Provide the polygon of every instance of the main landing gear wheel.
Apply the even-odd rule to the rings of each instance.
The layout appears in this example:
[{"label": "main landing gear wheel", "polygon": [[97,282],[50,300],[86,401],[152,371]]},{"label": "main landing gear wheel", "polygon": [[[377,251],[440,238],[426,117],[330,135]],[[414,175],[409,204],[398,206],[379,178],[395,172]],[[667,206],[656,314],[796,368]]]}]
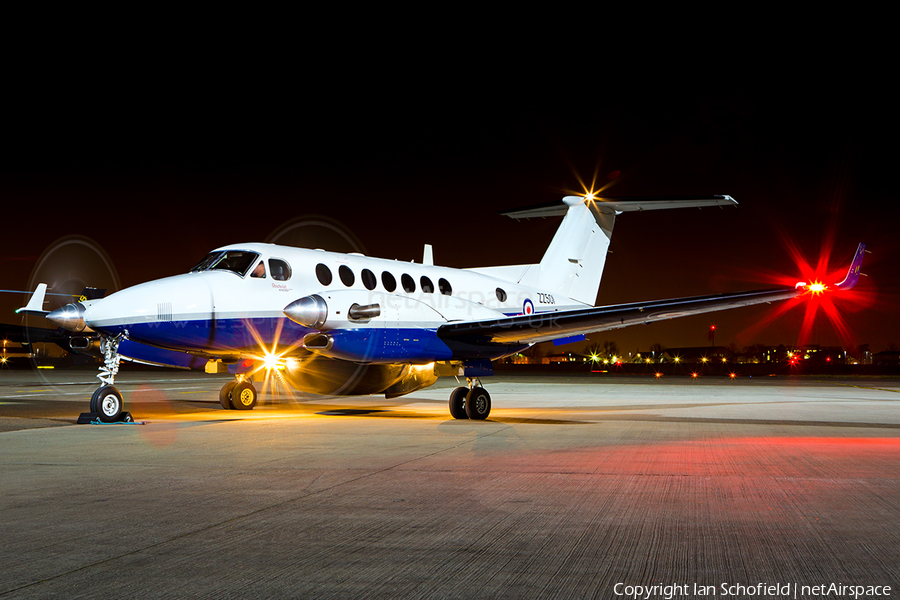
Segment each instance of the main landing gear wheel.
[{"label": "main landing gear wheel", "polygon": [[468,419],[465,408],[466,397],[469,392],[468,387],[458,387],[453,390],[450,396],[449,403],[449,407],[451,415],[454,419]]},{"label": "main landing gear wheel", "polygon": [[221,388],[219,395],[219,399],[220,403],[225,410],[230,410],[233,408],[231,402],[231,394],[233,390],[236,386],[238,382],[236,381],[230,381]]},{"label": "main landing gear wheel", "polygon": [[123,408],[123,401],[122,396],[118,389],[110,385],[106,385],[98,389],[92,397],[91,404],[92,412],[98,413],[99,419],[104,422],[110,423],[120,421],[122,416]]},{"label": "main landing gear wheel", "polygon": [[487,418],[491,409],[491,401],[489,393],[483,388],[476,386],[469,390],[465,402],[465,412],[470,420],[483,420]]},{"label": "main landing gear wheel", "polygon": [[231,391],[230,397],[232,407],[236,410],[251,410],[256,405],[258,397],[258,393],[254,386],[248,381],[242,381],[237,383]]}]

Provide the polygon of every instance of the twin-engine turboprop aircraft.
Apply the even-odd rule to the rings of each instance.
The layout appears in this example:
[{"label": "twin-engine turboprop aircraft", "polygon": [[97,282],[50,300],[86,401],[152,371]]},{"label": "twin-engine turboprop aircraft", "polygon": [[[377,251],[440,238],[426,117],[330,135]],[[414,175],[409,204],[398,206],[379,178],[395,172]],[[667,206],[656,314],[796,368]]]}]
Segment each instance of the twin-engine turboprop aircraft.
[{"label": "twin-engine turboprop aircraft", "polygon": [[73,303],[49,313],[41,309],[46,288],[42,283],[23,312],[42,314],[67,331],[100,334],[105,361],[98,376],[102,383],[91,398],[91,411],[107,422],[120,419],[123,409],[122,394],[113,386],[120,359],[159,365],[197,367],[236,375],[220,392],[220,402],[225,409],[251,410],[259,399],[251,374],[278,365],[285,380],[296,389],[322,394],[400,396],[434,384],[439,376],[463,376],[469,385],[454,389],[449,398],[450,414],[457,419],[486,419],[491,410],[491,399],[479,378],[493,373],[491,361],[514,354],[537,342],[567,338],[574,341],[589,333],[707,312],[792,298],[828,287],[846,289],[856,284],[865,247],[861,243],[845,280],[832,286],[799,284],[793,287],[594,307],[616,216],[626,212],[674,208],[737,205],[731,196],[676,198],[599,198],[566,196],[561,204],[505,212],[510,218],[565,216],[539,264],[463,269],[434,266],[429,245],[422,264],[257,243],[230,245],[213,251],[188,273],[145,283],[102,298]]}]

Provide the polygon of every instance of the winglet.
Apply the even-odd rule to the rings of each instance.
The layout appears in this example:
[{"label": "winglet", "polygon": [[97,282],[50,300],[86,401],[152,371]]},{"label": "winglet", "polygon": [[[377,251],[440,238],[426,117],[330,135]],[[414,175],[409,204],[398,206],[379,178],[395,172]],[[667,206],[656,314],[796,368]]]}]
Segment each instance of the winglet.
[{"label": "winglet", "polygon": [[43,306],[45,295],[47,288],[47,284],[43,283],[39,283],[35,291],[25,307],[20,308],[15,311],[18,314],[24,314],[45,315],[50,312],[43,310]]},{"label": "winglet", "polygon": [[853,288],[858,281],[860,273],[861,266],[865,252],[865,243],[860,243],[850,267],[844,280],[834,286],[835,288],[844,290]]}]

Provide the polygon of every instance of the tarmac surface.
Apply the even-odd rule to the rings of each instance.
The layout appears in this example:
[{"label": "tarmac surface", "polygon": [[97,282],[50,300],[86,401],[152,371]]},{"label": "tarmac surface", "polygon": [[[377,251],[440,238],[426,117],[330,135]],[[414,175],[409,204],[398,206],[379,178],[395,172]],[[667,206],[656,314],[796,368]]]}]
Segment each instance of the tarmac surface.
[{"label": "tarmac surface", "polygon": [[[812,586],[886,586],[859,597],[900,597],[900,380],[894,379],[685,378],[500,376],[483,380],[494,402],[488,422],[452,421],[446,406],[453,379],[402,398],[322,398],[269,387],[252,412],[223,411],[216,398],[224,376],[166,371],[121,372],[116,382],[139,425],[74,425],[97,383],[92,371],[1,371],[0,376],[0,598],[534,598],[855,597]],[[761,595],[758,584],[789,586]]]}]

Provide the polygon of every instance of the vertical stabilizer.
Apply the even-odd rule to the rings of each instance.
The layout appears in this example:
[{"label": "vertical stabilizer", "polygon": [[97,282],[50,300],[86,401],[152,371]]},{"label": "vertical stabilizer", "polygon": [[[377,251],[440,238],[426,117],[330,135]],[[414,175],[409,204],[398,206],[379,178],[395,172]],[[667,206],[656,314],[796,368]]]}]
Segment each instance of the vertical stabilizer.
[{"label": "vertical stabilizer", "polygon": [[562,222],[539,264],[529,269],[529,276],[536,277],[535,286],[589,305],[593,305],[597,295],[612,235],[616,211],[595,202],[587,202],[584,197],[568,196],[563,201],[568,207]]},{"label": "vertical stabilizer", "polygon": [[738,203],[729,196],[614,198],[599,198],[568,196],[562,199],[565,205],[547,205],[526,209],[519,209],[502,213],[515,219],[553,216],[564,214],[563,220],[539,264],[528,266],[518,282],[567,297],[592,306],[596,299],[611,239],[616,216],[624,212],[691,207],[734,206]]}]

